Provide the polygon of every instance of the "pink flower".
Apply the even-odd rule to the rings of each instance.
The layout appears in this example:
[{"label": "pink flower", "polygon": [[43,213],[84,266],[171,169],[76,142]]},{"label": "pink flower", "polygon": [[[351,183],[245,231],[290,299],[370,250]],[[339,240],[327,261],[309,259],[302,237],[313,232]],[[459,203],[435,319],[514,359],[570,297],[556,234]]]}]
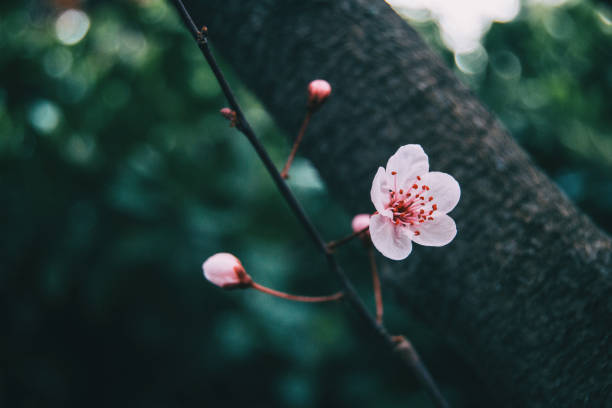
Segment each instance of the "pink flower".
[{"label": "pink flower", "polygon": [[243,288],[251,286],[252,282],[251,278],[246,272],[239,259],[230,253],[217,253],[206,260],[202,266],[205,278],[214,284],[224,289]]},{"label": "pink flower", "polygon": [[310,82],[308,86],[308,101],[310,106],[314,108],[319,107],[328,98],[331,93],[331,85],[326,81],[321,79],[317,79]]},{"label": "pink flower", "polygon": [[357,214],[353,219],[351,224],[353,232],[357,233],[363,230],[368,227],[369,227],[370,221],[370,214]]},{"label": "pink flower", "polygon": [[379,167],[372,184],[371,199],[377,211],[370,219],[370,233],[373,244],[384,256],[394,260],[402,260],[410,254],[412,249],[412,241],[425,246],[442,246],[448,244],[456,236],[456,225],[452,218],[447,215],[458,203],[460,196],[460,187],[456,180],[450,175],[440,172],[429,172],[428,158],[420,145],[412,144],[400,147],[396,153],[389,158],[386,168]]}]

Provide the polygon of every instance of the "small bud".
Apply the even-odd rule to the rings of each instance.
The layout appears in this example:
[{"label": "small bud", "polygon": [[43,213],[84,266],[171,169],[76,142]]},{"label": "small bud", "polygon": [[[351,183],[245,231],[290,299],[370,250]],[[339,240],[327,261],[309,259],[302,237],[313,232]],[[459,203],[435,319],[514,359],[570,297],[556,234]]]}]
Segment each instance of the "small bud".
[{"label": "small bud", "polygon": [[[368,214],[357,214],[353,219],[351,224],[354,233],[357,233],[369,227],[370,219],[370,215]],[[368,232],[367,230],[366,233]]]},{"label": "small bud", "polygon": [[250,287],[252,283],[252,279],[246,272],[239,259],[230,253],[217,253],[206,260],[202,266],[205,278],[215,285],[225,289],[243,288]]},{"label": "small bud", "polygon": [[308,104],[309,108],[314,109],[318,108],[324,103],[331,93],[331,85],[326,81],[321,79],[317,79],[310,82],[308,86]]},{"label": "small bud", "polygon": [[235,111],[227,107],[220,109],[220,111],[221,115],[226,119],[230,121],[230,127],[235,127],[237,123],[237,115]]},{"label": "small bud", "polygon": [[221,115],[227,119],[229,120],[230,119],[235,115],[234,111],[227,107],[220,109],[220,111]]}]

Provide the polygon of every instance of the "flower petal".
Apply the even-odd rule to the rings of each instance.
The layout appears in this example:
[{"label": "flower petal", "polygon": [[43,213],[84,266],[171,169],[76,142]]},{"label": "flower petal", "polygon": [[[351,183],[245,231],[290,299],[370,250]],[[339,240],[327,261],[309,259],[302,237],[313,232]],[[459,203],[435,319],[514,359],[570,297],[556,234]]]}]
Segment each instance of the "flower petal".
[{"label": "flower petal", "polygon": [[434,218],[434,220],[429,220],[417,226],[415,225],[412,229],[420,233],[413,235],[412,240],[420,245],[429,246],[443,246],[451,242],[455,237],[457,232],[454,220],[449,216],[445,214],[437,214]]},{"label": "flower petal", "polygon": [[379,167],[373,181],[370,194],[371,194],[371,199],[376,209],[379,213],[383,213],[385,210],[385,205],[389,200],[389,187],[387,183],[387,176],[384,168]]},{"label": "flower petal", "polygon": [[427,173],[429,169],[428,157],[420,145],[416,144],[409,144],[401,147],[388,159],[386,171],[389,176],[393,171],[397,172],[397,184],[398,188],[404,188],[416,177]]},{"label": "flower petal", "polygon": [[370,222],[370,235],[373,243],[377,250],[383,254],[384,256],[393,260],[400,260],[404,259],[411,253],[412,247],[411,237],[412,233],[407,227],[402,227],[394,225],[390,219],[380,214],[376,214],[371,217]]},{"label": "flower petal", "polygon": [[431,189],[427,192],[427,196],[434,196],[432,203],[437,204],[437,211],[444,214],[451,211],[458,203],[460,196],[460,188],[458,182],[453,177],[446,173],[440,172],[430,172],[421,176],[421,183],[429,187]]}]

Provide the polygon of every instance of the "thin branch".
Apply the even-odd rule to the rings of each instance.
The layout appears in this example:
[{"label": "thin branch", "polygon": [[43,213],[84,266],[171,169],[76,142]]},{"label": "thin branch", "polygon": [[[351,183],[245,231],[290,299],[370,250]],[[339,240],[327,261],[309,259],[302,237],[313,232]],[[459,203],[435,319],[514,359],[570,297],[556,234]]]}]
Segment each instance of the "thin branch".
[{"label": "thin branch", "polygon": [[333,254],[329,250],[314,225],[310,220],[278,171],[263,146],[257,138],[246,119],[237,101],[208,46],[207,31],[206,26],[199,30],[181,0],[172,0],[186,26],[196,41],[201,51],[212,70],[230,106],[236,113],[237,119],[236,128],[244,134],[252,145],[275,183],[281,194],[319,249],[325,255],[330,270],[336,274],[343,288],[344,297],[354,308],[361,317],[388,345],[392,350],[398,352],[401,358],[415,374],[420,382],[427,390],[437,407],[444,408],[450,407],[436,385],[424,364],[418,358],[412,347],[406,348],[402,343],[398,343],[376,319],[370,313],[345,273],[338,264]]},{"label": "thin branch", "polygon": [[343,292],[337,292],[331,295],[325,296],[307,296],[295,295],[275,290],[259,284],[255,282],[251,282],[251,287],[264,293],[281,298],[294,301],[303,302],[309,302],[313,303],[335,301],[341,299],[343,296]]},{"label": "thin branch", "polygon": [[327,249],[331,251],[344,244],[350,241],[354,238],[361,235],[366,232],[369,228],[370,227],[366,227],[359,231],[354,232],[349,235],[334,241],[331,241],[326,244]]},{"label": "thin branch", "polygon": [[370,267],[372,276],[374,296],[375,296],[376,312],[377,322],[382,325],[383,323],[383,304],[381,288],[379,274],[378,274],[375,256],[373,245],[369,242],[368,249],[368,255],[370,263]]},{"label": "thin branch", "polygon": [[310,108],[308,108],[302,124],[299,131],[286,163],[283,169],[280,174],[283,179],[287,179],[289,176],[289,171],[302,139],[305,133],[306,129],[308,125],[313,112]]}]

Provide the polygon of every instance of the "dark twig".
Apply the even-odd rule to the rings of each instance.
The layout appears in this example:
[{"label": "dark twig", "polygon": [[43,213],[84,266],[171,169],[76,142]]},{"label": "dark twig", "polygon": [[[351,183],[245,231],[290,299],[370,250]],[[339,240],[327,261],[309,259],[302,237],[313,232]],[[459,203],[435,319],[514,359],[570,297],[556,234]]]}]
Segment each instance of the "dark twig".
[{"label": "dark twig", "polygon": [[359,231],[353,232],[353,233],[349,235],[334,241],[331,241],[326,244],[328,250],[333,250],[338,247],[350,241],[354,238],[363,234],[370,228],[368,227],[365,228]]},{"label": "dark twig", "polygon": [[206,27],[199,30],[181,0],[172,0],[184,23],[196,41],[201,51],[212,70],[230,106],[237,114],[236,128],[244,134],[252,145],[286,201],[296,216],[321,252],[325,254],[329,268],[336,274],[343,288],[344,298],[348,301],[367,324],[387,343],[390,348],[398,353],[403,361],[408,365],[431,396],[437,407],[444,408],[449,406],[426,368],[420,360],[412,347],[406,347],[403,342],[398,343],[376,319],[370,313],[347,276],[338,264],[332,252],[330,252],[314,225],[310,220],[278,171],[263,146],[259,141],[247,121],[228,84],[208,46],[207,31]]}]

